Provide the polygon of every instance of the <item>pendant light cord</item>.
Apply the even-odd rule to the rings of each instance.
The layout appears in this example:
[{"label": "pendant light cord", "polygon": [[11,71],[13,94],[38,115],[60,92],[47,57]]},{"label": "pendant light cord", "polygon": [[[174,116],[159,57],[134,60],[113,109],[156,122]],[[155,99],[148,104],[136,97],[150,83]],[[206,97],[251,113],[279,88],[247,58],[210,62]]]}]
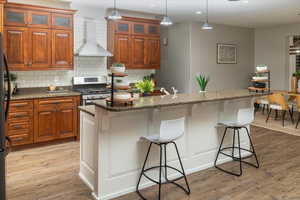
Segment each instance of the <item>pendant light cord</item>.
[{"label": "pendant light cord", "polygon": [[114,0],[114,10],[116,10],[116,0]]},{"label": "pendant light cord", "polygon": [[168,4],[167,0],[166,1],[166,16],[168,16]]},{"label": "pendant light cord", "polygon": [[208,0],[206,0],[206,23],[208,23]]}]

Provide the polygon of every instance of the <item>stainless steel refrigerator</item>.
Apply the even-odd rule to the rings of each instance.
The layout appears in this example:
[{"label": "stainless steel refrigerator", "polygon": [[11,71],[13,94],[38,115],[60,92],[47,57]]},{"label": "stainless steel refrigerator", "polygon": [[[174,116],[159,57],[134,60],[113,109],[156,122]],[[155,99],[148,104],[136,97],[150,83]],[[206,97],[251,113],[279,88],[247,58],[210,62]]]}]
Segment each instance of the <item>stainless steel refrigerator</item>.
[{"label": "stainless steel refrigerator", "polygon": [[0,200],[5,200],[6,198],[6,166],[5,160],[7,155],[9,151],[7,145],[9,142],[9,138],[5,136],[5,122],[7,119],[9,110],[10,94],[11,94],[10,89],[10,77],[8,69],[7,62],[5,56],[3,52],[3,36],[1,32],[0,35]]}]

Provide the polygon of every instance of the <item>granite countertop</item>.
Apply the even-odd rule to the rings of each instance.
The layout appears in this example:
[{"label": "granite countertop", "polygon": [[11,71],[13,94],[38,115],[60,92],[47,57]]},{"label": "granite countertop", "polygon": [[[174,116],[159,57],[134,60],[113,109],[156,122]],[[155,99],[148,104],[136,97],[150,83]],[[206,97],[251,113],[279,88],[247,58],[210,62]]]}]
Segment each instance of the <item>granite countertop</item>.
[{"label": "granite countertop", "polygon": [[70,87],[65,87],[63,91],[56,92],[52,93],[48,92],[47,88],[19,88],[17,94],[12,95],[11,100],[20,100],[27,99],[44,98],[59,97],[76,96],[80,96],[81,94],[77,92],[72,91]]},{"label": "granite countertop", "polygon": [[87,113],[93,116],[95,116],[95,106],[93,105],[89,105],[87,106],[79,106],[78,108],[79,110]]},{"label": "granite countertop", "polygon": [[97,106],[109,111],[116,112],[136,110],[143,109],[157,108],[169,106],[183,105],[188,104],[193,104],[206,102],[219,101],[225,100],[238,99],[252,97],[258,97],[267,95],[267,93],[258,93],[250,92],[245,89],[238,89],[236,90],[227,90],[215,92],[196,93],[184,94],[178,94],[176,98],[172,95],[165,96],[161,96],[141,97],[139,100],[135,101],[133,105],[127,106],[116,106],[112,107],[107,105],[105,100],[98,100],[92,102]]}]

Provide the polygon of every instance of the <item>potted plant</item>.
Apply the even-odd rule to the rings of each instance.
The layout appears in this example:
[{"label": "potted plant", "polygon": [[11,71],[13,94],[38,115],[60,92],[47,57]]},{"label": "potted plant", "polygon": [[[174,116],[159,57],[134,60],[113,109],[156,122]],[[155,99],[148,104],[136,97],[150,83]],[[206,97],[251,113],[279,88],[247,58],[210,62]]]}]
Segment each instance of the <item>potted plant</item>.
[{"label": "potted plant", "polygon": [[16,86],[17,75],[13,73],[10,73],[10,81],[11,81],[10,85],[11,91],[11,96],[14,92],[15,94],[16,88],[17,84]]},{"label": "potted plant", "polygon": [[139,91],[139,92],[143,94],[143,96],[149,96],[152,91],[153,93],[155,85],[153,81],[154,80],[144,79],[146,80],[138,81],[135,85],[135,86]]},{"label": "potted plant", "polygon": [[210,79],[209,77],[201,74],[198,76],[196,76],[196,79],[198,84],[200,88],[200,92],[206,92],[206,88]]},{"label": "potted plant", "polygon": [[124,64],[120,63],[114,63],[111,67],[111,73],[124,73],[126,69]]}]

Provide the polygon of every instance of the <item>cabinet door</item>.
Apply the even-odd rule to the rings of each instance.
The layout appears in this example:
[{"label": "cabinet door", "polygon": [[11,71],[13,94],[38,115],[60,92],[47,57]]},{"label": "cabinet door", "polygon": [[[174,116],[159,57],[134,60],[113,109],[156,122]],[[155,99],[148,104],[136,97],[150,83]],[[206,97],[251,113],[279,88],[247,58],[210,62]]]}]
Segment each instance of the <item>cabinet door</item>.
[{"label": "cabinet door", "polygon": [[117,34],[115,37],[115,47],[114,58],[114,62],[117,62],[125,64],[126,67],[129,67],[131,64],[131,55],[130,57],[131,50],[130,52],[131,46],[131,40],[129,35]]},{"label": "cabinet door", "polygon": [[61,69],[72,69],[73,67],[73,36],[72,31],[56,30],[52,30],[52,68]]},{"label": "cabinet door", "polygon": [[147,31],[147,29],[146,31],[147,25],[143,23],[133,23],[132,26],[132,34],[139,35],[145,35]]},{"label": "cabinet door", "polygon": [[27,11],[22,9],[6,8],[5,11],[5,17],[4,22],[5,20],[5,25],[14,26],[26,26],[28,21],[27,16],[28,18]]},{"label": "cabinet door", "polygon": [[59,138],[64,138],[73,137],[76,135],[75,130],[76,130],[75,127],[76,126],[75,122],[75,118],[77,118],[77,116],[75,112],[75,108],[73,104],[71,103],[66,103],[64,104],[60,104],[58,105],[57,114],[57,133]]},{"label": "cabinet door", "polygon": [[147,30],[147,32],[149,35],[158,36],[160,35],[160,25],[153,24],[149,24]]},{"label": "cabinet door", "polygon": [[71,30],[73,27],[73,15],[68,15],[53,13],[52,16],[52,28],[57,29]]},{"label": "cabinet door", "polygon": [[131,23],[129,22],[123,21],[119,21],[115,23],[116,27],[115,26],[116,33],[129,34],[131,33]]},{"label": "cabinet door", "polygon": [[49,28],[51,24],[51,14],[47,12],[31,11],[29,11],[28,16],[28,26],[32,27],[41,28]]},{"label": "cabinet door", "polygon": [[27,70],[28,62],[28,45],[27,47],[28,41],[28,30],[27,28],[19,27],[6,27],[5,30],[5,37],[4,41],[5,45],[5,51],[8,61],[8,63],[10,70]]},{"label": "cabinet door", "polygon": [[48,69],[51,65],[51,31],[47,29],[42,29],[32,28],[30,29],[29,30],[29,46],[28,50],[30,59],[28,68],[31,70],[39,70]]},{"label": "cabinet door", "polygon": [[44,105],[44,106],[40,108],[39,107],[37,112],[35,112],[35,116],[34,116],[36,119],[34,123],[35,128],[34,139],[35,142],[40,142],[49,141],[53,140],[57,138],[56,119],[56,109],[55,105]]},{"label": "cabinet door", "polygon": [[155,69],[159,69],[160,67],[160,38],[148,38],[147,41],[147,68]]},{"label": "cabinet door", "polygon": [[139,36],[133,36],[132,39],[132,54],[131,52],[132,58],[132,63],[131,67],[134,68],[144,68],[146,63],[146,41],[145,37]]}]

